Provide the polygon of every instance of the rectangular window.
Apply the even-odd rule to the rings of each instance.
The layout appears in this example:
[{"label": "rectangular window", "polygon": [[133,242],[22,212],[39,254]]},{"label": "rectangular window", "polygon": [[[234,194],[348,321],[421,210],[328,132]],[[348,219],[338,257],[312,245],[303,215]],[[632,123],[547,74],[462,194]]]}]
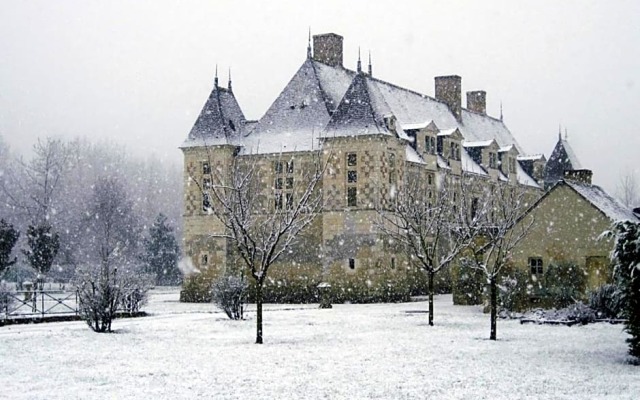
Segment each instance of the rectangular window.
[{"label": "rectangular window", "polygon": [[206,212],[210,211],[211,209],[211,205],[210,194],[208,193],[203,193],[202,202],[202,210]]},{"label": "rectangular window", "polygon": [[350,183],[357,183],[357,171],[351,170],[350,169],[347,173],[347,182]]},{"label": "rectangular window", "polygon": [[355,259],[351,258],[348,261],[349,268],[352,270],[356,269],[355,268]]},{"label": "rectangular window", "polygon": [[203,254],[201,257],[201,264],[203,265],[207,265],[208,263],[208,256],[207,254]]},{"label": "rectangular window", "polygon": [[283,185],[283,180],[280,176],[279,178],[276,178],[275,183],[275,189],[282,189]]},{"label": "rectangular window", "polygon": [[205,178],[204,177],[202,186],[203,190],[207,190],[211,189],[211,179],[209,178]]},{"label": "rectangular window", "polygon": [[489,167],[492,168],[496,168],[497,166],[496,154],[492,152],[490,152],[489,155]]},{"label": "rectangular window", "polygon": [[355,187],[348,187],[347,190],[347,205],[350,207],[356,207],[357,205],[357,188]]},{"label": "rectangular window", "polygon": [[347,166],[351,167],[356,166],[357,166],[357,154],[355,153],[348,153],[347,156]]},{"label": "rectangular window", "polygon": [[473,198],[471,204],[471,219],[475,219],[475,218],[477,215],[478,207],[478,203],[479,199],[477,198]]},{"label": "rectangular window", "polygon": [[283,172],[283,162],[281,161],[276,161],[274,164],[274,170],[275,174],[282,174]]},{"label": "rectangular window", "polygon": [[395,259],[393,256],[391,259],[391,269],[395,269]]},{"label": "rectangular window", "polygon": [[291,160],[287,162],[286,167],[286,171],[288,174],[292,174],[294,170],[294,162],[295,161]]},{"label": "rectangular window", "polygon": [[425,139],[425,152],[430,154],[431,152],[432,154],[431,137],[427,136],[426,136]]},{"label": "rectangular window", "polygon": [[542,258],[536,257],[531,257],[533,258],[529,258],[529,264],[532,276],[533,275],[542,275],[543,273],[543,263]]},{"label": "rectangular window", "polygon": [[274,199],[275,204],[274,205],[276,210],[281,210],[283,205],[283,202],[282,193],[276,193],[275,196],[275,201]]},{"label": "rectangular window", "polygon": [[293,194],[291,193],[286,193],[286,209],[288,209],[289,210],[293,208]]},{"label": "rectangular window", "polygon": [[202,173],[205,174],[210,174],[211,172],[210,165],[208,161],[203,161],[202,164]]},{"label": "rectangular window", "polygon": [[432,185],[433,183],[433,175],[429,174],[427,175],[428,185]]},{"label": "rectangular window", "polygon": [[286,189],[292,189],[293,187],[294,178],[292,177],[287,177],[286,180]]}]

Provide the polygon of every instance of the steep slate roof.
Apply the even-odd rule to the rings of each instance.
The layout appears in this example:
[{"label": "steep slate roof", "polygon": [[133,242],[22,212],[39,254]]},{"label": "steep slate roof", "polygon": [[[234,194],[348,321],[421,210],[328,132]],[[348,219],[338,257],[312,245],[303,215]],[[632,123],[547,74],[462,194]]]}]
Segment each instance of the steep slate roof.
[{"label": "steep slate roof", "polygon": [[[318,138],[341,103],[348,88],[352,86],[358,73],[340,66],[334,67],[308,57],[296,73],[252,131],[243,138],[243,153],[268,153],[286,151],[304,151],[319,147]],[[429,96],[380,80],[363,73],[358,79],[360,87],[365,87],[361,81],[365,81],[369,95],[376,107],[386,104],[387,110],[397,118],[396,127],[400,127],[432,121],[443,130],[458,128],[467,141],[476,141],[495,140],[500,147],[514,145],[520,154],[524,153],[508,129],[501,120],[463,109],[461,123],[456,119],[446,104]],[[399,136],[404,137],[400,131]]]},{"label": "steep slate roof", "polygon": [[[391,114],[391,110],[378,90],[367,78],[365,74],[359,72],[353,79],[350,85],[326,127],[324,135],[327,137],[336,136],[354,136],[374,134],[384,134],[391,135],[395,133],[389,131],[384,121],[384,116]],[[396,129],[401,129],[399,125]]]},{"label": "steep slate roof", "polygon": [[243,133],[245,124],[245,117],[232,91],[218,86],[216,77],[216,82],[195,123],[182,147],[202,145],[233,144],[237,142]]},{"label": "steep slate roof", "polygon": [[582,168],[573,150],[566,139],[564,140],[560,137],[545,167],[544,176],[545,185],[551,185],[563,178],[565,171],[574,170],[578,170]]}]

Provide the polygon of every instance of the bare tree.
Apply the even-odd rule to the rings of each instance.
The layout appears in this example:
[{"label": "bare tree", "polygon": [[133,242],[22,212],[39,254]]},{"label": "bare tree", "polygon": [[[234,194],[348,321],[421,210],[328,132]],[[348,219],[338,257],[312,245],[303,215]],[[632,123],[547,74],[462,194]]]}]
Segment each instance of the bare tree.
[{"label": "bare tree", "polygon": [[470,237],[454,234],[455,220],[462,191],[454,187],[453,177],[443,172],[436,180],[435,190],[430,189],[424,182],[418,179],[411,179],[399,188],[394,198],[389,201],[386,209],[379,209],[380,216],[377,225],[383,233],[404,247],[411,258],[415,260],[428,276],[429,316],[429,325],[433,327],[434,301],[434,278],[437,273],[448,266],[469,243]]},{"label": "bare tree", "polygon": [[[79,294],[80,306],[80,314],[90,327],[97,332],[111,331],[111,322],[115,318],[118,308],[124,304],[129,310],[135,309],[144,298],[149,286],[138,278],[139,272],[136,263],[136,245],[139,239],[138,224],[132,212],[131,203],[128,199],[124,188],[116,178],[101,178],[96,183],[86,212],[85,229],[85,247],[87,251],[84,255],[85,265],[76,271],[75,282]],[[133,301],[137,302],[134,308],[130,305]]]},{"label": "bare tree", "polygon": [[523,186],[512,186],[501,183],[496,183],[485,186],[475,205],[474,218],[462,215],[456,220],[460,222],[458,234],[468,238],[476,238],[469,242],[467,249],[460,259],[462,265],[482,272],[489,285],[490,325],[490,340],[496,340],[497,334],[497,297],[498,293],[497,280],[511,256],[511,252],[520,241],[524,239],[530,230],[534,221],[532,216],[523,217],[524,213],[528,206],[529,195]]},{"label": "bare tree", "polygon": [[621,175],[618,183],[616,192],[618,197],[626,207],[630,208],[639,207],[640,205],[640,186],[634,169],[629,169]]},{"label": "bare tree", "polygon": [[267,179],[268,172],[254,161],[247,159],[241,160],[236,157],[227,173],[211,168],[209,187],[200,187],[204,195],[211,199],[209,211],[217,217],[224,227],[224,231],[212,233],[212,237],[225,238],[232,244],[242,262],[248,269],[256,284],[257,329],[256,344],[263,344],[263,327],[262,320],[263,286],[270,267],[295,244],[299,236],[312,222],[321,208],[321,194],[316,189],[324,171],[319,158],[315,159],[312,166],[299,165],[293,157],[285,160],[282,157],[275,162],[275,168],[285,168],[292,173],[293,182],[283,182],[282,185],[291,185],[292,189],[286,193],[278,192],[277,183],[274,184],[275,193],[264,199],[261,180]]}]

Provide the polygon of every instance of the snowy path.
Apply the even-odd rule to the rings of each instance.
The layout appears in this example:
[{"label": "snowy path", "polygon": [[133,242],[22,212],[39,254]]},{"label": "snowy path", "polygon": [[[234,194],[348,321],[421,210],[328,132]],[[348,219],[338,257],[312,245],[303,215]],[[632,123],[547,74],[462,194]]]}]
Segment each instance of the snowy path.
[{"label": "snowy path", "polygon": [[234,399],[363,399],[367,398],[390,399],[513,399],[517,398],[546,399],[640,399],[640,369],[626,364],[626,335],[620,326],[601,324],[575,327],[523,325],[516,321],[498,321],[498,342],[486,341],[489,331],[488,316],[481,313],[479,307],[452,307],[450,296],[437,297],[435,327],[426,326],[427,314],[405,312],[426,309],[426,303],[359,305],[337,305],[331,310],[319,310],[316,305],[267,305],[265,315],[265,345],[253,345],[255,332],[254,307],[250,307],[249,321],[233,322],[207,304],[179,304],[177,291],[156,291],[146,309],[153,315],[145,318],[118,320],[114,323],[115,334],[95,334],[82,322],[70,322],[0,327],[0,398],[25,399],[190,399],[197,398]]}]

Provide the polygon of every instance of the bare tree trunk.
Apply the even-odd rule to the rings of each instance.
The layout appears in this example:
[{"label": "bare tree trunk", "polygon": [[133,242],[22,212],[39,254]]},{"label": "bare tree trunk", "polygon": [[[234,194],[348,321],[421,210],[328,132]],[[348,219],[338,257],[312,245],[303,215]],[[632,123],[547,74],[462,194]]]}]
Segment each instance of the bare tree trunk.
[{"label": "bare tree trunk", "polygon": [[490,317],[491,321],[490,336],[490,340],[496,340],[497,332],[497,290],[496,277],[491,277],[490,280]]},{"label": "bare tree trunk", "polygon": [[434,299],[434,277],[435,273],[432,271],[428,271],[428,285],[429,307],[428,315],[429,322],[429,326],[433,326],[434,325],[433,321],[434,303],[433,305]]},{"label": "bare tree trunk", "polygon": [[263,344],[263,336],[262,313],[262,305],[263,301],[262,294],[262,282],[258,281],[256,287],[256,296],[257,318],[257,329],[256,344]]}]

